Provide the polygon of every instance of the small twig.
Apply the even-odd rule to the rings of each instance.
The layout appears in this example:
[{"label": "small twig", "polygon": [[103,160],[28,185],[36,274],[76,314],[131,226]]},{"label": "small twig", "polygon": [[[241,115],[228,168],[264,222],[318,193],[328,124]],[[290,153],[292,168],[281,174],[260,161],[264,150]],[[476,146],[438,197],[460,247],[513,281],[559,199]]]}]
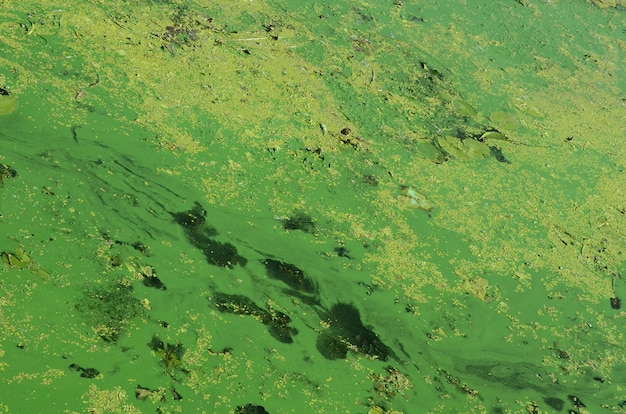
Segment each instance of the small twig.
[{"label": "small twig", "polygon": [[88,87],[93,87],[99,84],[100,82],[100,77],[99,72],[96,71],[97,78],[95,82],[89,84]]}]

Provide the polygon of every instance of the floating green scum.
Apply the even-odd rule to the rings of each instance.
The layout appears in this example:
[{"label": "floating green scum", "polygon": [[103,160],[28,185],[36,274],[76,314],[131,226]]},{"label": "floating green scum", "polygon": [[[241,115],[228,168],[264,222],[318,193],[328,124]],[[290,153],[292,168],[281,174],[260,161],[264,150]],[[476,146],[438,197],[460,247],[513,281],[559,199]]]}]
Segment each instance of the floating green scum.
[{"label": "floating green scum", "polygon": [[622,413],[626,410],[624,326],[626,223],[626,148],[623,144],[626,115],[625,8],[619,1],[467,0],[436,2],[417,1],[173,0],[47,1],[0,0],[0,412],[15,413],[406,413]]}]

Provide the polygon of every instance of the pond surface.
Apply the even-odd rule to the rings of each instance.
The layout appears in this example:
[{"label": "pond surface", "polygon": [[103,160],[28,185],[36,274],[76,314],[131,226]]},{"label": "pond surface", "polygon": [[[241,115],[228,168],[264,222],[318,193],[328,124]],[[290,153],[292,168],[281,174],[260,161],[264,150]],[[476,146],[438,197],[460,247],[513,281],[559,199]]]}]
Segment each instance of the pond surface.
[{"label": "pond surface", "polygon": [[626,58],[626,10],[619,0],[527,1],[522,0],[425,2],[407,0],[364,2],[122,0],[56,3],[0,0],[0,380],[3,384],[0,411],[79,413],[467,413],[626,412],[625,313],[621,301],[626,295]]}]

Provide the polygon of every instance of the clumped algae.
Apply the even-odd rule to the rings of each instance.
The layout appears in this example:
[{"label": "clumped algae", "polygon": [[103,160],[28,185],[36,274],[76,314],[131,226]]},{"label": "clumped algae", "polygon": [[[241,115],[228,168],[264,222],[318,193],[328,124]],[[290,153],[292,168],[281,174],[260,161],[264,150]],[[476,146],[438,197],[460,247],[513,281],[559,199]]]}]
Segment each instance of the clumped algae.
[{"label": "clumped algae", "polygon": [[[3,402],[11,413],[57,404],[69,412],[313,412],[395,413],[402,412],[476,412],[623,411],[623,311],[618,300],[624,291],[624,145],[620,145],[624,70],[618,2],[594,1],[573,4],[513,2],[507,5],[387,3],[134,2],[13,3],[0,14],[0,42],[12,54],[0,56],[0,86],[12,92],[1,96],[2,129],[0,226],[2,258],[2,374],[10,395],[35,395],[30,401],[10,398]],[[86,365],[100,374],[86,379],[71,370]],[[60,375],[43,375],[54,365]]]}]

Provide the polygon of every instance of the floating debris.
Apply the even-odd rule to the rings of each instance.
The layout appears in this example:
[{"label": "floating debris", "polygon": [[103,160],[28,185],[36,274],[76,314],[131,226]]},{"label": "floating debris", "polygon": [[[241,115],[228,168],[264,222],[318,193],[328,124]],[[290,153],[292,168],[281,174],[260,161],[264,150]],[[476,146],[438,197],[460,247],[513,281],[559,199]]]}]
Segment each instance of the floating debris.
[{"label": "floating debris", "polygon": [[621,5],[621,0],[591,0],[592,3],[596,6],[600,8],[602,8],[617,7],[620,3]]},{"label": "floating debris", "polygon": [[0,253],[0,256],[4,264],[12,268],[21,269],[28,269],[30,273],[39,277],[45,281],[50,280],[50,274],[44,270],[36,266],[32,259],[25,252],[22,247],[18,247],[14,253],[4,251]]},{"label": "floating debris", "polygon": [[587,406],[576,396],[574,395],[568,395],[568,398],[572,404],[573,404],[576,409],[577,412],[580,412],[580,408],[583,408]]},{"label": "floating debris", "polygon": [[373,373],[370,376],[374,383],[374,389],[381,398],[390,399],[397,395],[401,395],[405,396],[405,392],[413,388],[413,384],[408,377],[397,369],[391,366],[385,367],[386,374],[384,375]]},{"label": "floating debris", "polygon": [[139,400],[144,400],[146,399],[156,391],[143,387],[139,385],[137,385],[135,389],[135,397]]},{"label": "floating debris", "polygon": [[[139,400],[143,401],[149,398],[153,401],[166,402],[166,389],[164,388],[152,389],[138,385],[137,385],[135,389],[135,397]],[[169,391],[173,400],[182,400],[182,397],[174,387],[171,387]]]},{"label": "floating debris", "polygon": [[150,343],[148,343],[148,347],[156,354],[164,368],[164,373],[173,376],[175,372],[180,366],[185,350],[181,343],[172,344],[170,343],[165,343],[154,334]]},{"label": "floating debris", "polygon": [[155,269],[151,266],[143,266],[136,264],[136,271],[134,268],[133,270],[142,277],[142,281],[144,286],[161,290],[167,290],[165,285],[157,276]]},{"label": "floating debris", "polygon": [[0,163],[0,184],[3,184],[3,179],[8,178],[14,178],[17,176],[17,172],[11,167],[5,164]]},{"label": "floating debris", "polygon": [[482,301],[487,302],[491,301],[493,299],[490,293],[490,289],[489,282],[485,279],[481,277],[474,277],[470,278],[465,278],[461,286],[464,291],[474,296]]},{"label": "floating debris", "polygon": [[426,211],[430,211],[434,208],[434,204],[427,199],[425,195],[419,192],[408,186],[403,185],[400,190],[400,194],[397,199],[402,202],[406,205],[412,208],[420,209]]},{"label": "floating debris", "polygon": [[235,414],[269,414],[265,409],[264,407],[256,405],[251,404],[247,404],[244,406],[237,406],[237,408],[235,412]]},{"label": "floating debris", "polygon": [[317,227],[314,221],[310,216],[303,212],[295,212],[292,216],[285,218],[283,224],[283,228],[290,231],[293,230],[300,230],[306,233],[313,234],[317,233]]},{"label": "floating debris", "polygon": [[154,274],[149,276],[144,274],[143,283],[145,286],[161,290],[166,290],[167,288],[166,287],[160,279]]},{"label": "floating debris", "polygon": [[97,377],[100,373],[97,369],[93,368],[84,368],[73,363],[68,367],[72,370],[75,371],[80,372],[80,377],[91,379]]}]

